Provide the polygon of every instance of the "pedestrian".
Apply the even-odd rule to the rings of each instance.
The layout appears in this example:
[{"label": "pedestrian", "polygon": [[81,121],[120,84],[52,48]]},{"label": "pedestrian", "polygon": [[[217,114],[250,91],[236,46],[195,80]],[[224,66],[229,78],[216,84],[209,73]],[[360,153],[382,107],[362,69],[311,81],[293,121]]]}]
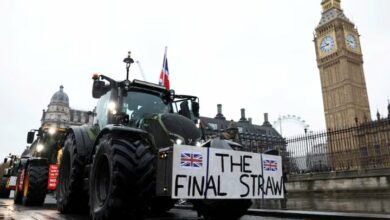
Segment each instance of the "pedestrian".
[{"label": "pedestrian", "polygon": [[227,128],[223,133],[222,131],[221,138],[223,139],[230,140],[236,142],[239,140],[237,139],[238,133],[238,129],[236,125],[233,120],[231,120]]}]

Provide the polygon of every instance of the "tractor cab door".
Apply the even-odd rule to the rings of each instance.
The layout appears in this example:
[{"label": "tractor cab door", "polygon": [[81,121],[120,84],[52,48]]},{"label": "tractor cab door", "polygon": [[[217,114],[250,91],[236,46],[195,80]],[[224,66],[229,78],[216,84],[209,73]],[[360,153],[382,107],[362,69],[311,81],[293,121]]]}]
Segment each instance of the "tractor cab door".
[{"label": "tractor cab door", "polygon": [[179,98],[173,102],[173,108],[174,112],[190,119],[196,124],[199,118],[199,105],[196,99],[186,98]]},{"label": "tractor cab door", "polygon": [[110,108],[113,109],[115,104],[112,103],[115,103],[112,99],[111,91],[108,92],[99,98],[96,108],[96,115],[94,118],[94,125],[96,125],[101,129],[103,129],[110,121],[112,117],[112,109],[110,113]]}]

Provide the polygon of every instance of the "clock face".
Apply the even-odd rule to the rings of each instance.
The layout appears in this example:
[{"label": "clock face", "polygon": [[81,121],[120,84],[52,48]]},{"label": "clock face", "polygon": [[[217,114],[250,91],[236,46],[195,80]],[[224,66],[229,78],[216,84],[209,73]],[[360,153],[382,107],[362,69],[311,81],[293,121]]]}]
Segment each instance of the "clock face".
[{"label": "clock face", "polygon": [[322,52],[327,53],[331,52],[335,45],[334,39],[331,36],[327,36],[323,38],[320,44],[320,48]]},{"label": "clock face", "polygon": [[355,38],[352,34],[348,34],[346,38],[346,42],[349,47],[353,49],[356,49],[357,47],[357,42]]}]

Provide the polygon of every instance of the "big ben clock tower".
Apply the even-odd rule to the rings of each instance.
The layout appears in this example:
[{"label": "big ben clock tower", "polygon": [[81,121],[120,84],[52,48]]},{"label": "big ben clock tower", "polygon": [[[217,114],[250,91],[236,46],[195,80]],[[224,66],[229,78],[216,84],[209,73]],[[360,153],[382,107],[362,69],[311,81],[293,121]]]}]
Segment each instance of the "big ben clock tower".
[{"label": "big ben clock tower", "polygon": [[358,32],[354,25],[344,14],[340,4],[340,0],[322,0],[321,4],[323,9],[320,23],[315,30],[316,34],[314,39],[318,66],[320,73],[327,130],[341,128],[355,124],[356,118],[359,122],[370,120],[370,111],[365,80],[363,68],[363,61],[361,47]]}]

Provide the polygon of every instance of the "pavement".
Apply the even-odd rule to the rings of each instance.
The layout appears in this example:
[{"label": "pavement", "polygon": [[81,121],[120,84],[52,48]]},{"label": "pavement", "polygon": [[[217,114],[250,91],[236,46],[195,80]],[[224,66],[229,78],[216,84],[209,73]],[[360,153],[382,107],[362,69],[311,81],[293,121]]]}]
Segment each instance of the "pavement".
[{"label": "pavement", "polygon": [[295,210],[281,210],[259,209],[249,209],[247,213],[251,215],[270,216],[277,216],[284,219],[284,218],[307,219],[350,219],[373,220],[386,219],[390,219],[390,214],[378,214],[362,213],[340,212],[328,212],[315,211]]},{"label": "pavement", "polygon": [[[390,219],[390,213],[377,213],[361,212],[350,212],[345,209],[344,211],[336,210],[331,211],[331,210],[324,211],[318,210],[308,210],[308,206],[299,206],[306,208],[301,210],[295,209],[288,209],[292,207],[299,207],[297,204],[300,199],[291,199],[283,206],[286,206],[284,210],[279,208],[280,201],[264,201],[260,203],[254,203],[251,209],[248,210],[248,214],[242,217],[240,220],[271,220],[282,219],[286,220],[299,219],[306,219],[310,220],[321,219],[376,219]],[[56,209],[56,200],[49,194],[46,199],[43,207],[27,207],[20,205],[16,205],[13,203],[13,199],[0,199],[0,220],[6,219],[9,220],[13,219],[18,220],[53,220],[85,220],[89,219],[89,215],[64,215],[59,213]],[[154,220],[161,219],[167,220],[186,219],[203,219],[198,217],[196,212],[192,210],[192,206],[189,204],[181,204],[183,205],[178,205],[163,216],[153,216],[146,218]],[[337,208],[338,209],[345,208],[345,205]]]},{"label": "pavement", "polygon": [[[48,195],[43,206],[44,207],[27,207],[20,205],[15,205],[12,199],[0,199],[0,220],[86,220],[90,219],[88,215],[80,215],[60,214],[56,209],[56,201],[52,196]],[[204,219],[198,217],[196,212],[188,208],[182,208],[174,208],[162,216],[152,216],[145,219],[148,220],[179,220],[177,219],[186,220],[199,220]],[[241,220],[273,220],[282,219],[275,217],[271,217],[251,216],[247,215],[242,217]],[[282,218],[287,220],[293,220],[290,218]]]},{"label": "pavement", "polygon": [[382,194],[368,194],[346,193],[337,195],[329,194],[307,194],[289,195],[287,200],[257,200],[250,209],[248,213],[252,215],[274,216],[283,217],[305,218],[314,219],[390,219],[390,196]]}]

